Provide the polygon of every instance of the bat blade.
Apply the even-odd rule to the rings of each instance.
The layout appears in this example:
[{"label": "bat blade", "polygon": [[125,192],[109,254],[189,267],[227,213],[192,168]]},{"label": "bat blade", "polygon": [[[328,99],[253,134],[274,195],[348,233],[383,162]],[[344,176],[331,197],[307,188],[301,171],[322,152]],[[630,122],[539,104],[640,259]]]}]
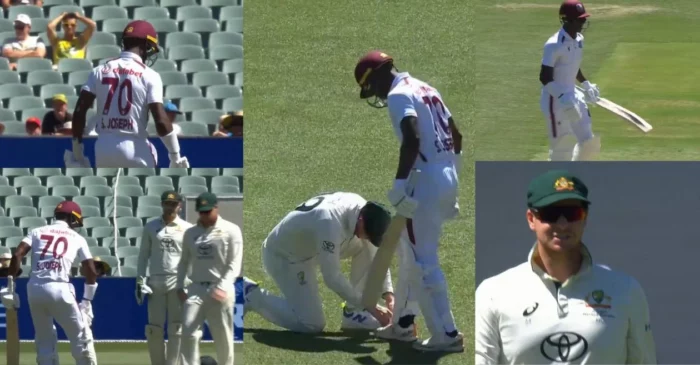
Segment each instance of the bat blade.
[{"label": "bat blade", "polygon": [[370,266],[362,296],[362,305],[366,308],[374,308],[380,299],[382,287],[395,252],[400,240],[401,233],[406,225],[406,217],[399,215],[395,215],[390,223]]},{"label": "bat blade", "polygon": [[[17,312],[15,308],[9,308],[5,307],[6,321],[6,361],[8,365],[19,365],[20,344],[19,337],[19,329],[17,316]],[[14,294],[14,281],[12,277],[8,277],[8,287]]]},{"label": "bat blade", "polygon": [[[603,98],[599,98],[598,102],[595,104],[613,113],[622,119],[625,120],[645,133],[649,133],[653,129],[652,125],[638,115],[623,107],[613,102],[608,99]],[[580,86],[575,87],[580,91],[583,92],[583,90]]]}]

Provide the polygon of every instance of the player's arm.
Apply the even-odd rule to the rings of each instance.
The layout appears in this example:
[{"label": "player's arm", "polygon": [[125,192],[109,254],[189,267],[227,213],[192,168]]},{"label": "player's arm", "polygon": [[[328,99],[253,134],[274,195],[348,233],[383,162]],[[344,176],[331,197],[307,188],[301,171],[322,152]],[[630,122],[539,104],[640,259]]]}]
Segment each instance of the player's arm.
[{"label": "player's arm", "polygon": [[2,54],[4,57],[11,58],[19,58],[24,57],[27,51],[18,50],[14,50],[11,45],[12,44],[7,44],[3,46]]},{"label": "player's arm", "polygon": [[498,364],[502,349],[498,321],[498,317],[494,305],[496,302],[493,297],[493,291],[497,288],[493,288],[494,281],[488,279],[479,285],[475,294],[475,365],[494,365]]},{"label": "player's arm", "polygon": [[21,266],[21,262],[26,255],[31,249],[31,238],[29,235],[25,240],[21,241],[15,250],[14,254],[13,254],[10,262],[10,266],[8,271],[8,275],[15,277]]},{"label": "player's arm", "polygon": [[419,141],[416,128],[417,124],[417,114],[412,100],[410,96],[403,94],[391,94],[388,99],[389,110],[392,122],[401,131],[402,139],[399,155],[399,164],[395,178],[397,180],[403,180],[407,179],[419,153]]},{"label": "player's arm", "polygon": [[78,250],[78,256],[81,260],[82,272],[85,277],[83,300],[92,301],[96,292],[97,286],[96,280],[98,275],[92,255],[86,242],[84,242]]},{"label": "player's arm", "polygon": [[242,267],[242,252],[243,242],[241,230],[238,226],[231,226],[228,233],[228,238],[226,242],[228,246],[226,249],[226,265],[219,281],[216,286],[220,289],[228,292],[234,283],[237,277],[240,276]]},{"label": "player's arm", "polygon": [[33,57],[44,58],[46,55],[46,49],[45,45],[42,41],[38,41],[35,49],[27,51],[25,57]]},{"label": "player's arm", "polygon": [[73,139],[81,143],[83,138],[85,127],[87,123],[87,112],[92,105],[95,99],[95,94],[91,90],[95,89],[86,90],[85,85],[81,91],[73,113],[72,132]]},{"label": "player's arm", "polygon": [[185,232],[183,238],[182,247],[182,251],[179,263],[178,262],[177,273],[176,288],[179,290],[184,290],[185,286],[185,282],[187,277],[190,273],[191,269],[190,246],[189,242],[191,235],[191,228]]},{"label": "player's arm", "polygon": [[78,48],[82,48],[87,45],[87,44],[97,27],[96,22],[89,18],[83,15],[82,13],[76,12],[77,21],[78,20],[82,22],[86,25],[86,29],[79,35],[78,40],[79,38]]},{"label": "player's arm", "polygon": [[149,226],[143,228],[141,244],[139,251],[137,266],[137,277],[145,277],[152,248],[151,237],[149,229],[151,227]]},{"label": "player's arm", "polygon": [[177,161],[180,157],[180,150],[179,141],[176,133],[173,129],[172,124],[164,109],[163,102],[163,87],[162,80],[158,74],[154,74],[149,80],[147,87],[147,102],[149,106],[149,110],[155,122],[156,131],[169,153],[171,161]]},{"label": "player's arm", "polygon": [[318,239],[318,243],[321,247],[319,257],[319,264],[324,281],[329,288],[343,299],[356,308],[363,308],[360,293],[356,292],[346,276],[342,273],[340,258],[340,245],[343,240],[337,233],[341,231],[341,227],[336,227],[334,223],[329,220],[322,223],[326,227],[317,235]]},{"label": "player's arm", "polygon": [[657,364],[655,343],[653,338],[650,319],[650,315],[647,298],[640,284],[635,280],[629,297],[627,301],[630,313],[627,340],[627,357],[626,364]]},{"label": "player's arm", "polygon": [[61,22],[63,18],[67,13],[63,12],[53,19],[47,24],[47,36],[50,43],[54,48],[57,47],[58,37],[56,31],[57,26]]},{"label": "player's arm", "polygon": [[583,83],[587,81],[587,80],[583,74],[581,70],[582,69],[579,69],[576,78],[578,82],[579,80],[579,83]]},{"label": "player's arm", "polygon": [[554,67],[558,58],[558,43],[548,43],[545,44],[541,67],[539,78],[540,81],[550,95],[556,98],[558,98],[564,93],[561,86],[554,81]]}]

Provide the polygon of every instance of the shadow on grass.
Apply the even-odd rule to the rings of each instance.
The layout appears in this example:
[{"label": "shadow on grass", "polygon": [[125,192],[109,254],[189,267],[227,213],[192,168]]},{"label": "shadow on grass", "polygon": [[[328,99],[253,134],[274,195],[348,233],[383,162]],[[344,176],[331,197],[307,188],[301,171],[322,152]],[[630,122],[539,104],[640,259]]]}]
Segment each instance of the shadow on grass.
[{"label": "shadow on grass", "polygon": [[[387,353],[391,360],[384,365],[436,365],[441,358],[452,354],[446,353],[420,352],[412,348],[412,344],[398,341],[390,341]],[[364,356],[356,358],[357,362],[363,365],[378,365],[382,363],[369,356]],[[460,354],[453,354],[457,356]]]}]

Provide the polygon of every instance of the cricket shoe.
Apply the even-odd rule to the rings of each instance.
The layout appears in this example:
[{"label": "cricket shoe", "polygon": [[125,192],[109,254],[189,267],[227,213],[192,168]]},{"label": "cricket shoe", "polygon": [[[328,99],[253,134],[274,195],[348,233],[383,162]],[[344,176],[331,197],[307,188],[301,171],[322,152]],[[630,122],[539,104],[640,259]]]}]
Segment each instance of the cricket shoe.
[{"label": "cricket shoe", "polygon": [[380,327],[380,324],[376,318],[366,310],[356,311],[351,310],[343,303],[343,311],[342,313],[343,317],[341,323],[341,330],[352,330],[373,331]]},{"label": "cricket shoe", "polygon": [[426,340],[416,342],[413,344],[413,348],[420,351],[431,352],[451,352],[455,353],[464,352],[463,333],[459,332],[455,337],[451,337],[446,334],[431,337]]},{"label": "cricket shoe", "polygon": [[249,301],[248,295],[255,290],[260,290],[259,285],[258,283],[246,277],[243,277],[243,281],[244,303],[244,317],[245,315],[248,307],[247,305]]},{"label": "cricket shoe", "polygon": [[405,342],[413,342],[417,340],[417,332],[416,325],[412,324],[405,328],[401,327],[397,324],[392,323],[384,327],[378,328],[375,333],[375,336],[381,339],[388,340],[400,341]]}]

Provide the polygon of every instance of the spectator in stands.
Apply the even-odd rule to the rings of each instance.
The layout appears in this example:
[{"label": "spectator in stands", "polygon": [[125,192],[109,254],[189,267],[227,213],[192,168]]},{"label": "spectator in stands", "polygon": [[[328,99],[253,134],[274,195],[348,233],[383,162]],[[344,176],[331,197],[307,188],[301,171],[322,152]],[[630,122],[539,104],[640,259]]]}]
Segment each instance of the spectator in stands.
[{"label": "spectator in stands", "polygon": [[10,264],[10,261],[12,256],[10,253],[6,252],[7,253],[0,254],[0,268],[8,268]]},{"label": "spectator in stands", "polygon": [[224,137],[243,137],[243,111],[238,111],[221,116],[219,126],[219,130],[215,131],[211,136]]},{"label": "spectator in stands", "polygon": [[67,123],[66,121],[56,133],[56,135],[65,136],[72,136],[72,122],[68,121]]},{"label": "spectator in stands", "polygon": [[177,123],[177,115],[181,115],[182,113],[177,107],[171,100],[166,100],[164,106],[165,111],[168,118],[172,123],[173,130],[178,136],[182,136],[182,131],[181,127]]},{"label": "spectator in stands", "polygon": [[67,111],[67,97],[63,94],[55,94],[52,99],[52,111],[47,112],[43,119],[42,124],[41,133],[44,135],[55,135],[63,127],[64,123],[72,121],[72,114]]},{"label": "spectator in stands", "polygon": [[31,117],[26,120],[25,127],[26,132],[28,136],[40,136],[41,134],[41,122],[38,118],[34,117]]},{"label": "spectator in stands", "polygon": [[[47,26],[47,35],[52,46],[53,52],[53,64],[57,66],[61,58],[73,58],[84,59],[87,44],[97,27],[96,22],[79,13],[68,13],[64,12],[51,21]],[[77,24],[78,19],[86,25],[86,30],[79,34],[76,34]],[[60,39],[56,32],[56,27],[60,21],[63,31],[63,35]]]},{"label": "spectator in stands", "polygon": [[43,0],[1,0],[1,4],[3,8],[7,8],[14,5],[34,5],[40,7],[44,6],[43,5]]},{"label": "spectator in stands", "polygon": [[16,37],[7,39],[3,45],[2,51],[2,55],[9,59],[11,70],[16,70],[16,63],[18,59],[23,58],[34,57],[43,58],[46,54],[46,49],[42,40],[37,36],[30,36],[31,24],[31,20],[29,16],[25,14],[19,14],[14,21],[14,26]]}]

